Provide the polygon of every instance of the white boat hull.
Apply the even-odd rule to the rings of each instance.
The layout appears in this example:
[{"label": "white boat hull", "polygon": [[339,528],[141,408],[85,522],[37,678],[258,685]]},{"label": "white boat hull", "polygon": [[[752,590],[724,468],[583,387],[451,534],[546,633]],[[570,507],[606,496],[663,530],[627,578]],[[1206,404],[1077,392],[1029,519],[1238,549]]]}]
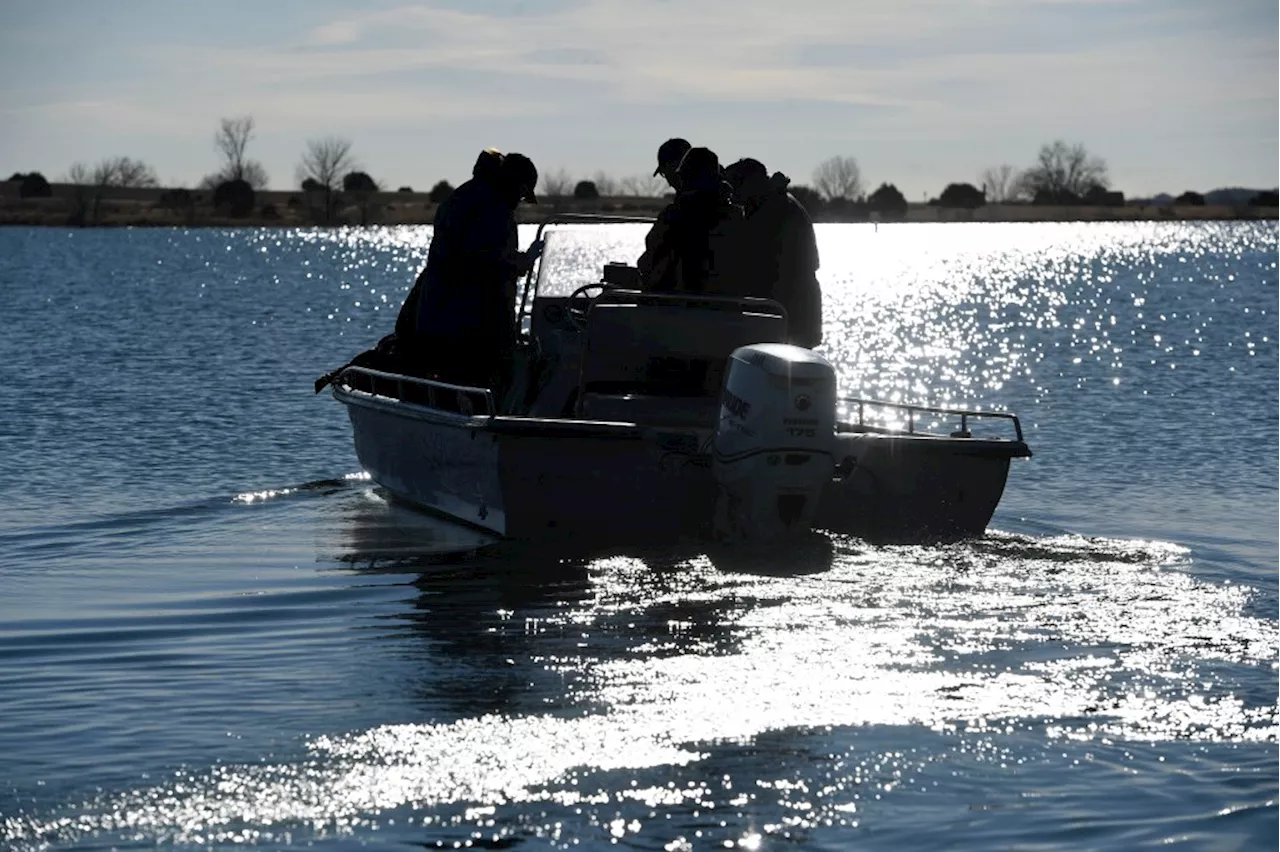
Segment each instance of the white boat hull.
[{"label": "white boat hull", "polygon": [[[502,400],[490,389],[451,384],[449,364],[426,365],[381,344],[320,381],[349,409],[359,462],[381,487],[400,499],[506,538],[572,540],[629,544],[711,534],[749,546],[818,528],[884,542],[946,540],[982,534],[1003,492],[1011,458],[1030,456],[1015,415],[838,398],[835,368],[818,353],[788,344],[787,310],[775,300],[696,293],[653,292],[612,285],[607,265],[602,284],[579,287],[571,297],[539,295],[547,267],[539,264],[538,276],[527,279],[517,315],[519,334]],[[969,424],[997,419],[1011,424],[1017,439],[972,438]],[[863,415],[877,410],[895,413],[906,429],[880,427]],[[917,419],[933,424],[952,422],[958,427],[940,434],[916,432]],[[853,423],[835,422],[840,409],[849,409]]]},{"label": "white boat hull", "polygon": [[507,520],[499,478],[498,443],[484,429],[486,417],[455,415],[434,411],[369,394],[337,392],[347,406],[353,429],[357,458],[374,481],[393,494],[412,503],[503,536],[507,535]]},{"label": "white boat hull", "polygon": [[[710,431],[667,431],[627,423],[452,414],[339,386],[333,392],[349,409],[359,462],[377,484],[401,500],[506,538],[624,544],[649,543],[710,535],[718,490],[708,455],[697,452]],[[823,490],[812,524],[816,528],[885,543],[944,541],[982,535],[1003,492],[1011,459],[1027,453],[1022,442],[925,435],[858,433],[837,435],[837,469]]]}]

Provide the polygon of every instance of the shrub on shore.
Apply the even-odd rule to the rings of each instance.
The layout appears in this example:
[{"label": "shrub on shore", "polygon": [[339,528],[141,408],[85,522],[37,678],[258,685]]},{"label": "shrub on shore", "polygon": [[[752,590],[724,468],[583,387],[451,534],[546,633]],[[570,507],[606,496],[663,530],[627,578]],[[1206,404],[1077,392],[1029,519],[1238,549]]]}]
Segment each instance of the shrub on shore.
[{"label": "shrub on shore", "polygon": [[908,207],[908,202],[901,192],[895,185],[888,183],[883,183],[867,198],[867,204],[871,211],[885,218],[900,219],[905,217]]},{"label": "shrub on shore", "polygon": [[454,188],[447,180],[441,180],[434,185],[428,194],[428,199],[431,204],[440,204],[450,196],[454,192]]},{"label": "shrub on shore", "polygon": [[969,183],[951,183],[946,187],[938,198],[930,201],[929,203],[948,208],[969,209],[975,209],[986,205],[986,193]]},{"label": "shrub on shore", "polygon": [[255,202],[255,193],[251,185],[246,180],[231,180],[220,183],[214,191],[213,200],[214,206],[235,218],[243,218],[248,216],[253,210]]},{"label": "shrub on shore", "polygon": [[52,196],[52,189],[46,178],[40,172],[32,172],[23,176],[19,190],[19,197],[24,198],[46,198]]}]

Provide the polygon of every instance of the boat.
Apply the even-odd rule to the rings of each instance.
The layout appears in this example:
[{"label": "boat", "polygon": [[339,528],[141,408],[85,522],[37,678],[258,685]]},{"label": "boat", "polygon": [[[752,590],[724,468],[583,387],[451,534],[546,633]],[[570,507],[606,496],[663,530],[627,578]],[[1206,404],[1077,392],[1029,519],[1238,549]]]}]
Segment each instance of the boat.
[{"label": "boat", "polygon": [[839,395],[834,367],[817,352],[786,344],[786,309],[770,299],[640,291],[634,267],[613,263],[566,295],[553,295],[549,280],[557,224],[648,222],[634,217],[560,214],[541,222],[536,236],[545,246],[542,258],[524,281],[517,312],[520,334],[510,387],[502,393],[355,361],[325,378],[349,413],[358,461],[374,482],[394,498],[508,539],[626,545],[709,537],[730,544],[778,542],[824,530],[886,544],[953,541],[983,534],[1003,494],[1012,460],[1031,456],[1015,414],[898,403]]}]

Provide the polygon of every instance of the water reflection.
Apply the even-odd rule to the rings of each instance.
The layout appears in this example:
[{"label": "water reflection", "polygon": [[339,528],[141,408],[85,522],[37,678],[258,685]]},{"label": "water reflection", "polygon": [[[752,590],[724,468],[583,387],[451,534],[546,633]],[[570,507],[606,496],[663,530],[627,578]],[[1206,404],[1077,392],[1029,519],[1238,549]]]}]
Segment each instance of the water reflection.
[{"label": "water reflection", "polygon": [[1150,742],[1265,743],[1276,740],[1275,698],[1246,686],[1267,681],[1249,674],[1276,659],[1275,623],[1243,612],[1252,590],[1195,579],[1184,548],[1157,542],[998,534],[948,547],[876,547],[841,537],[777,563],[672,550],[561,561],[528,549],[488,548],[483,539],[354,489],[333,498],[343,503],[325,558],[360,579],[401,572],[413,593],[398,605],[359,623],[370,667],[382,668],[423,704],[424,720],[314,737],[305,759],[196,769],[137,792],[105,796],[64,819],[5,829],[11,839],[129,832],[140,837],[222,845],[240,836],[267,843],[373,829],[465,840],[593,835],[637,842],[706,836],[737,842],[749,824],[758,837],[802,837],[824,825],[854,826],[876,803],[964,766],[1063,762],[1075,741],[1123,761]]},{"label": "water reflection", "polygon": [[639,653],[656,658],[690,651],[719,655],[735,653],[740,635],[733,627],[744,601],[712,590],[735,586],[751,575],[782,577],[817,573],[830,569],[833,550],[830,538],[816,534],[788,547],[744,551],[695,543],[675,546],[616,548],[590,556],[565,556],[559,547],[494,540],[483,533],[386,500],[370,489],[353,499],[342,517],[340,543],[333,559],[360,572],[407,574],[416,591],[406,610],[382,618],[379,627],[393,636],[411,635],[419,671],[410,684],[434,716],[445,708],[457,716],[534,713],[573,695],[589,713],[608,709],[594,699],[582,673],[600,662]]},{"label": "water reflection", "polygon": [[[1148,225],[849,228],[822,233],[829,347],[848,389],[888,397],[1010,406],[1024,416],[1038,454],[1005,495],[1029,516],[1019,530],[942,548],[879,548],[851,539],[820,539],[809,554],[719,553],[709,548],[617,552],[561,562],[531,551],[490,549],[483,537],[380,501],[363,486],[319,490],[321,571],[338,601],[307,627],[333,643],[309,646],[286,631],[234,631],[222,654],[269,665],[315,653],[306,677],[332,665],[333,646],[354,644],[369,677],[337,691],[356,710],[306,742],[303,756],[280,748],[240,763],[185,750],[175,758],[191,768],[22,821],[0,816],[0,840],[15,846],[257,842],[276,847],[349,832],[453,843],[568,843],[580,837],[667,849],[783,842],[838,848],[851,834],[824,843],[822,828],[868,825],[907,848],[923,833],[939,847],[960,813],[987,846],[1036,835],[1064,845],[1144,814],[1127,839],[1192,836],[1217,843],[1225,828],[1274,832],[1277,644],[1273,539],[1257,531],[1275,520],[1274,417],[1274,364],[1274,295],[1275,226]],[[341,263],[264,287],[259,276],[207,275],[214,318],[194,329],[202,352],[248,324],[243,304],[211,299],[218,286],[274,313],[270,351],[292,368],[317,361],[308,342],[349,331],[333,355],[377,337],[415,270],[422,242],[347,234],[263,245],[289,269],[318,246]],[[252,403],[275,418],[236,435],[270,435],[277,471],[301,468],[296,447],[273,436],[295,433],[297,412],[272,385]],[[204,461],[166,432],[159,445],[182,457],[182,493],[227,475],[227,444],[208,443]],[[103,481],[104,506],[136,496],[113,471],[74,469],[54,472],[84,488]],[[382,724],[365,684],[411,696],[407,724]],[[339,418],[313,449],[321,472],[351,446],[348,426]],[[284,604],[267,594],[231,611],[244,620],[293,619]],[[133,670],[110,663],[100,676],[117,680],[116,715],[132,717]],[[404,588],[351,607],[351,588],[402,582]],[[1191,812],[1191,835],[1153,827],[1172,810]],[[146,419],[183,411],[162,383]],[[1256,541],[1257,564],[1214,562],[1213,549],[1238,554]],[[255,512],[275,502],[275,492],[250,492],[236,511]],[[261,456],[240,449],[241,468],[268,482]],[[1066,535],[1111,525],[1123,538]],[[255,358],[244,361],[243,376],[273,375]],[[614,259],[583,249],[574,267]],[[288,709],[264,721],[290,735]],[[119,315],[116,288],[94,290]],[[279,508],[305,541],[312,527]],[[1034,806],[1040,794],[1077,807]],[[148,434],[114,425],[94,435]],[[1008,825],[1009,806],[1033,814]],[[120,459],[146,458],[141,441]]]}]

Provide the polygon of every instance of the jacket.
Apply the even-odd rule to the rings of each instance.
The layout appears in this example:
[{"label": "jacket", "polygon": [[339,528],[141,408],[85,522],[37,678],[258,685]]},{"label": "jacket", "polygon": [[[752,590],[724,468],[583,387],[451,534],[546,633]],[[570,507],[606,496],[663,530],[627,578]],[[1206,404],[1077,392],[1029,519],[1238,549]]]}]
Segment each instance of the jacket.
[{"label": "jacket", "polygon": [[728,186],[719,182],[684,190],[660,213],[646,238],[646,249],[637,263],[644,289],[662,291],[724,293],[723,268],[730,250],[729,235],[734,225],[742,220],[742,209],[732,202]]},{"label": "jacket", "polygon": [[752,205],[734,239],[736,261],[734,267],[741,280],[742,294],[774,299],[787,309],[790,342],[813,348],[822,341],[822,299],[816,273],[819,267],[818,247],[812,222],[805,208],[786,189],[789,179],[776,172],[771,181],[771,190]]},{"label": "jacket", "polygon": [[459,186],[437,209],[427,262],[398,316],[396,327],[397,339],[437,347],[441,342],[468,346],[504,346],[514,340],[514,299],[518,275],[516,226],[512,206],[501,199],[492,181],[475,177]]}]

